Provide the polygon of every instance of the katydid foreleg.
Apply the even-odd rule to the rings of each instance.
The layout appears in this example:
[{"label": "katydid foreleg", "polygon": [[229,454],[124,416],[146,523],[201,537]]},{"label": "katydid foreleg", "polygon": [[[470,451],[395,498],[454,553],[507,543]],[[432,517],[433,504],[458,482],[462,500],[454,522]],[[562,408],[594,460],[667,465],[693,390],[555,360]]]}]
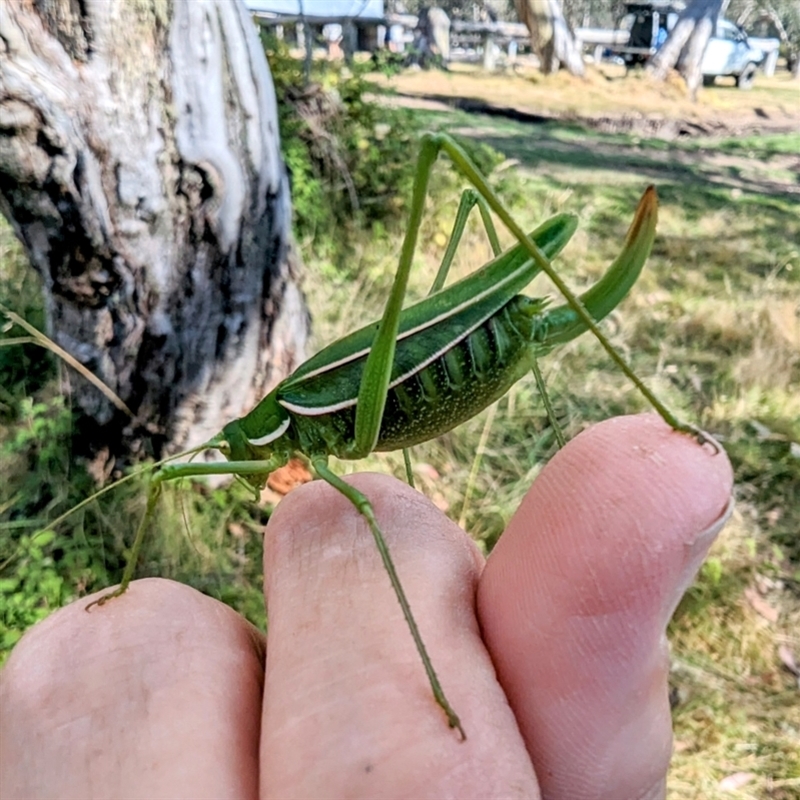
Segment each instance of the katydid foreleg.
[{"label": "katydid foreleg", "polygon": [[[121,581],[117,588],[87,605],[86,610],[96,605],[102,605],[111,599],[125,593],[133,577],[145,536],[154,514],[163,483],[183,478],[216,475],[233,475],[238,478],[246,476],[264,476],[264,480],[273,471],[285,463],[285,459],[276,458],[265,461],[254,461],[198,464],[194,463],[166,464],[152,475],[148,491],[146,509],[137,529]],[[210,448],[205,446],[188,452],[194,454]]]}]

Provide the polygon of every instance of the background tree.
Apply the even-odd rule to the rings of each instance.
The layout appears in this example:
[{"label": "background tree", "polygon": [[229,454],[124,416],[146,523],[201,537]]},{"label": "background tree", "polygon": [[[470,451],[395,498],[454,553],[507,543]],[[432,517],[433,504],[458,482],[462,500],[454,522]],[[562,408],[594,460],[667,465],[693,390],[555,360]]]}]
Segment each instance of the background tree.
[{"label": "background tree", "polygon": [[663,45],[650,60],[647,70],[658,80],[664,80],[672,68],[677,68],[686,82],[687,88],[692,98],[696,98],[697,91],[702,82],[701,62],[709,40],[713,34],[722,8],[723,0],[691,0],[678,19]]},{"label": "background tree", "polygon": [[727,12],[728,16],[736,21],[739,26],[746,26],[758,36],[775,36],[780,39],[787,59],[787,65],[794,78],[800,80],[800,4],[793,0],[732,0]]},{"label": "background tree", "polygon": [[90,451],[126,456],[147,444],[156,456],[206,440],[227,421],[246,411],[303,356],[308,316],[291,267],[289,183],[280,157],[275,96],[267,64],[249,14],[237,0],[150,0],[134,3],[125,0],[49,1],[5,0],[0,6],[0,205],[42,278],[51,337],[105,382],[135,414],[131,420],[88,383],[76,377],[72,383],[72,400],[82,414],[83,441]]},{"label": "background tree", "polygon": [[562,66],[569,70],[573,75],[583,76],[585,71],[584,63],[579,49],[576,44],[575,38],[564,16],[558,0],[514,0],[520,21],[524,23],[530,32],[532,50],[540,60],[540,68],[546,75],[555,72]]}]

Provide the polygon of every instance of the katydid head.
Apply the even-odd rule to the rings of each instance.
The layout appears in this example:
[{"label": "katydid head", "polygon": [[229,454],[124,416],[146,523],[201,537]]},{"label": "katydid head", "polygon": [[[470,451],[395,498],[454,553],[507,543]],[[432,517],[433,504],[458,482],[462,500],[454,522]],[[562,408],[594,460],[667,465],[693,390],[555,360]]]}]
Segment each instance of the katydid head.
[{"label": "katydid head", "polygon": [[291,420],[287,411],[278,403],[275,391],[266,396],[247,416],[228,422],[217,439],[216,447],[230,462],[264,462],[264,472],[242,474],[243,478],[254,486],[259,487],[263,486],[269,473],[287,462],[293,448],[288,435]]},{"label": "katydid head", "polygon": [[225,425],[220,435],[220,440],[217,445],[220,452],[230,461],[238,461],[247,460],[249,453],[247,446],[247,440],[242,430],[240,420],[237,419]]}]

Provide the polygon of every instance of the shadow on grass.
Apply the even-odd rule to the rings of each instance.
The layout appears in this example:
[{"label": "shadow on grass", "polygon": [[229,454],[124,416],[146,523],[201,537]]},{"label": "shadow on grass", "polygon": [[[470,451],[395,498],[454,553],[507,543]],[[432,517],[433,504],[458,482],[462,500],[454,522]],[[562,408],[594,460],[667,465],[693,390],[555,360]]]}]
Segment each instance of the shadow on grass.
[{"label": "shadow on grass", "polygon": [[[784,159],[789,156],[777,146],[759,153],[759,158],[737,157],[731,153],[729,140],[705,141],[707,147],[698,147],[699,139],[686,143],[648,139],[636,135],[602,133],[572,122],[534,121],[518,121],[477,114],[446,114],[448,130],[466,137],[475,137],[531,170],[556,173],[570,170],[599,171],[651,179],[659,185],[671,183],[681,186],[692,185],[695,194],[700,187],[705,187],[705,196],[696,198],[705,211],[731,203],[731,190],[746,194],[756,194],[795,204],[800,203],[800,180],[789,163],[773,165],[768,163],[771,156]],[[778,180],[769,169],[783,173],[785,180]]]}]

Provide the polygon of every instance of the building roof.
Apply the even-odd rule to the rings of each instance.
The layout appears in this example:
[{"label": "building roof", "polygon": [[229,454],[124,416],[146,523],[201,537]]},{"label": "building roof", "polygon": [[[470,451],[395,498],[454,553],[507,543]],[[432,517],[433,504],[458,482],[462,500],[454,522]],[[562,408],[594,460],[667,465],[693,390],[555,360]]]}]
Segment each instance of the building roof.
[{"label": "building roof", "polygon": [[347,17],[363,19],[382,19],[384,15],[384,0],[244,0],[245,4],[250,11],[265,14],[285,15],[294,17],[298,16],[330,18],[335,17]]}]

